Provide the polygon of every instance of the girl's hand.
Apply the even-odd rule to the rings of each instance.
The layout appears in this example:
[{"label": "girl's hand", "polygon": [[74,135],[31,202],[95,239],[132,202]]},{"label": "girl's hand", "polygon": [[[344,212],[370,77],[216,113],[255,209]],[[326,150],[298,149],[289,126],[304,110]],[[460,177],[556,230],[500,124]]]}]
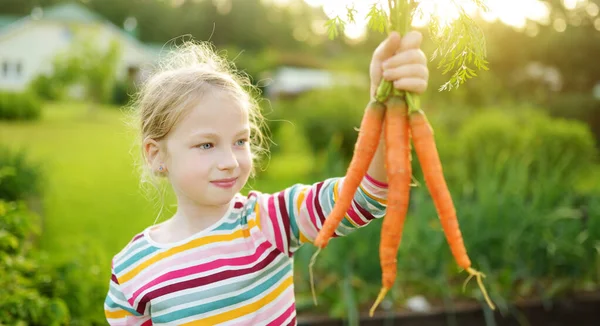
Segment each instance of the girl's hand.
[{"label": "girl's hand", "polygon": [[411,31],[401,38],[397,32],[393,32],[378,46],[374,52],[370,66],[371,90],[371,95],[374,96],[382,78],[386,80],[391,81],[396,89],[412,92],[416,94],[420,94],[424,93],[428,85],[429,73],[426,56],[420,48],[422,41],[422,33],[415,31]]}]

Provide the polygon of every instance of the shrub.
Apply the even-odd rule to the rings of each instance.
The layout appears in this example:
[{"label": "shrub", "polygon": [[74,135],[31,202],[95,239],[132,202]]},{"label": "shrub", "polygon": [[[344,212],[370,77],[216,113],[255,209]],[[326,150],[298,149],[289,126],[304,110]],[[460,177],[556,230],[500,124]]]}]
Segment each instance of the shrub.
[{"label": "shrub", "polygon": [[0,293],[0,324],[13,325],[17,324],[40,325],[66,325],[69,320],[69,311],[63,300],[44,295],[40,291],[40,281],[49,280],[51,275],[40,270],[41,264],[33,257],[32,246],[28,238],[40,232],[38,216],[29,211],[24,205],[0,200],[0,271],[0,288],[4,289]]},{"label": "shrub", "polygon": [[39,166],[28,161],[24,151],[14,152],[4,147],[0,147],[0,199],[4,199],[8,201],[14,201],[22,199],[26,199],[30,196],[40,195],[41,191],[42,175]]},{"label": "shrub", "polygon": [[4,91],[0,93],[0,120],[31,120],[38,119],[41,115],[41,103],[38,97],[32,92],[14,92]]},{"label": "shrub", "polygon": [[[275,121],[277,127],[282,124],[281,117],[298,126],[298,130],[304,134],[313,153],[319,153],[327,149],[331,139],[337,136],[341,137],[341,147],[342,159],[347,161],[351,158],[355,142],[358,134],[356,130],[360,125],[363,113],[368,101],[368,91],[351,87],[337,87],[330,89],[310,91],[293,100],[287,100],[278,102],[273,105],[276,116],[268,118]],[[271,128],[273,132],[277,132],[277,128]]]},{"label": "shrub", "polygon": [[[597,153],[591,132],[584,124],[555,118],[530,110],[515,112],[485,110],[467,119],[456,135],[449,134],[442,125],[434,125],[438,147],[451,190],[466,248],[474,267],[486,273],[485,285],[496,304],[506,313],[511,302],[523,298],[536,297],[544,300],[582,290],[596,290],[600,288],[598,273],[600,240],[600,179],[591,182],[585,179],[600,177],[600,167],[597,162]],[[413,172],[419,185],[411,189],[411,203],[398,256],[398,279],[387,299],[397,309],[402,301],[413,295],[423,294],[432,301],[484,299],[473,281],[464,293],[461,286],[468,274],[461,271],[452,257],[430,196],[422,176],[416,156],[413,151]],[[327,250],[321,252],[314,269],[320,309],[339,317],[350,307],[369,308],[380,289],[379,238],[382,223],[378,220],[361,230],[331,242]],[[299,252],[298,289],[300,302],[310,302],[307,265],[314,248],[308,247]]]}]

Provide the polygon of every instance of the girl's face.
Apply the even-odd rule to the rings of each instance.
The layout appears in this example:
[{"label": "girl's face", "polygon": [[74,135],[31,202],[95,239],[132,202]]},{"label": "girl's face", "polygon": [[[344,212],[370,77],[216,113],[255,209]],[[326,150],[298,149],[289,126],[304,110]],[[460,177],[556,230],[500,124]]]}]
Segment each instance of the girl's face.
[{"label": "girl's face", "polygon": [[239,192],[248,180],[252,166],[251,152],[249,144],[250,126],[247,112],[240,103],[224,92],[216,92],[206,96],[186,113],[166,138],[167,157],[166,164],[168,176],[179,199],[203,206],[218,206],[228,204],[235,194]]}]

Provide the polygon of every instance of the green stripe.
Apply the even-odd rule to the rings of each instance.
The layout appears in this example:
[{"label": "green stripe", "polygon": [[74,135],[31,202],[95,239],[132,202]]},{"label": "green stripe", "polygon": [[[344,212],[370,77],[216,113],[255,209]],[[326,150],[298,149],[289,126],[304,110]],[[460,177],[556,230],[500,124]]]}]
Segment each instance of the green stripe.
[{"label": "green stripe", "polygon": [[[181,319],[201,314],[219,309],[244,302],[253,298],[265,295],[267,290],[276,284],[281,282],[285,276],[291,273],[291,265],[288,265],[277,273],[271,277],[264,279],[263,282],[253,288],[242,293],[219,300],[186,308],[169,313],[162,316],[153,317],[153,323],[169,323],[179,319]],[[224,291],[218,290],[218,295]],[[214,296],[216,293],[210,293]]]},{"label": "green stripe", "polygon": [[[230,293],[243,288],[245,283],[254,282],[254,279],[245,279],[232,283],[226,284],[215,289],[216,290],[200,291],[184,295],[176,296],[160,302],[152,304],[152,313],[158,313],[166,309],[187,303],[206,299],[215,295],[214,291],[218,291],[220,293]],[[273,264],[263,271],[261,271],[261,275],[266,275],[281,267],[283,265],[290,261],[286,259],[279,259],[277,263]]]}]

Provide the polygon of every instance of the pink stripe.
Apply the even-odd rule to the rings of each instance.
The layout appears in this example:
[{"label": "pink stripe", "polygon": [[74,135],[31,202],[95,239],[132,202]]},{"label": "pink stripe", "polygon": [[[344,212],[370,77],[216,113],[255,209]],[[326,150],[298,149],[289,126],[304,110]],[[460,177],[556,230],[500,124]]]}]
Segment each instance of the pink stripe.
[{"label": "pink stripe", "polygon": [[269,249],[270,245],[268,242],[261,243],[253,254],[249,256],[245,256],[234,258],[227,258],[219,259],[203,264],[189,267],[169,272],[158,277],[140,288],[133,294],[132,299],[135,300],[142,292],[151,287],[161,283],[170,281],[179,278],[217,269],[225,265],[230,266],[238,266],[247,265],[258,261],[259,257]]},{"label": "pink stripe", "polygon": [[359,226],[366,224],[366,222],[360,218],[355,208],[356,203],[353,201],[350,208],[347,212],[348,215],[352,220],[354,222]]},{"label": "pink stripe", "polygon": [[376,186],[382,188],[387,188],[388,186],[388,184],[384,182],[379,181],[372,178],[370,175],[366,174],[365,177],[368,181],[372,183]]},{"label": "pink stripe", "polygon": [[185,251],[159,261],[147,267],[131,280],[121,285],[122,289],[125,293],[130,293],[132,292],[141,285],[151,281],[157,273],[162,274],[160,273],[171,266],[182,264],[198,258],[196,257],[206,257],[217,254],[224,255],[234,254],[248,249],[246,242],[240,242],[238,243],[225,243],[218,247],[212,246],[208,248],[192,248]]},{"label": "pink stripe", "polygon": [[295,310],[295,305],[293,304],[276,319],[267,325],[269,326],[274,325],[272,326],[279,325],[284,325],[284,323],[285,321],[290,319],[293,315]]},{"label": "pink stripe", "polygon": [[275,237],[276,247],[283,251],[284,250],[284,246],[281,232],[281,228],[279,224],[277,211],[275,207],[275,200],[276,196],[273,195],[268,197],[268,212],[269,218],[272,224],[274,237]]},{"label": "pink stripe", "polygon": [[[143,280],[137,281],[132,286],[144,284],[135,291],[131,299],[136,300],[139,295],[145,290],[160,283],[169,281],[177,278],[204,272],[221,267],[226,263],[229,265],[245,265],[256,261],[271,245],[267,242],[262,242],[253,254],[235,258],[220,259],[203,264],[164,273],[165,270],[168,270],[168,266],[173,266],[192,261],[198,257],[207,257],[214,256],[217,250],[213,248],[206,250],[192,252],[191,255],[183,255],[173,260],[164,260],[159,262],[164,262],[162,267],[157,272],[162,275],[157,278],[153,277],[157,275],[151,271],[148,272],[148,278]],[[247,243],[242,243],[237,245],[225,246],[223,248],[227,247],[227,251],[222,250],[218,250],[218,255],[224,255],[234,253],[239,253],[247,250]]]},{"label": "pink stripe", "polygon": [[319,229],[314,212],[313,197],[313,188],[309,189],[305,198],[306,209],[307,209],[310,219],[313,225],[317,230]]},{"label": "pink stripe", "polygon": [[[283,325],[282,322],[289,318],[291,314],[295,312],[294,295],[293,286],[289,286],[280,296],[271,302],[267,304],[267,307],[256,315],[255,320],[265,321],[272,320],[268,325]],[[285,307],[289,307],[285,311],[281,312],[281,308]],[[279,313],[279,317],[275,315]],[[271,319],[276,318],[273,320]]]}]

